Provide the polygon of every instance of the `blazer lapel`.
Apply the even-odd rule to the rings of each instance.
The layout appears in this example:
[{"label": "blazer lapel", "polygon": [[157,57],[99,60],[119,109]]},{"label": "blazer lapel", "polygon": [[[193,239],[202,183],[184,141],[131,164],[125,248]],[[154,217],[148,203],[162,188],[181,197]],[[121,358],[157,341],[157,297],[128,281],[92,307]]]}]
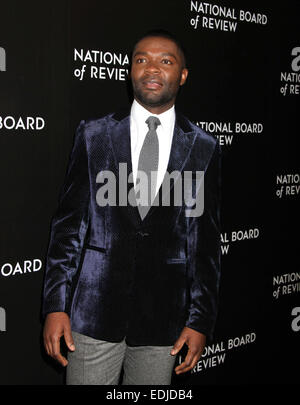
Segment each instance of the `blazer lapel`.
[{"label": "blazer lapel", "polygon": [[[120,112],[113,115],[110,122],[109,131],[113,151],[116,170],[117,186],[120,181],[126,181],[127,187],[127,197],[130,190],[133,186],[133,183],[128,183],[128,178],[132,170],[131,150],[130,131],[130,116],[127,110]],[[122,207],[121,208],[128,217],[134,224],[135,226],[139,226],[142,221],[138,211],[137,207],[129,204],[127,200],[127,205]],[[119,163],[126,164],[127,170],[128,171],[122,170],[122,180],[120,177],[119,169],[121,164]]]}]

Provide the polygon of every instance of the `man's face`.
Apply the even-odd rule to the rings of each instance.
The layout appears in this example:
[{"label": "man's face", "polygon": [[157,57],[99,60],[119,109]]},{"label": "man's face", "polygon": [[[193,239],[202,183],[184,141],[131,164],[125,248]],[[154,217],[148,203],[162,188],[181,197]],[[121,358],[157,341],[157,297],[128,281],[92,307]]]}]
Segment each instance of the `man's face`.
[{"label": "man's face", "polygon": [[167,110],[174,104],[179,87],[185,83],[188,72],[184,65],[184,61],[181,52],[175,43],[171,40],[161,37],[147,37],[138,42],[134,50],[132,60],[131,77],[135,99],[147,109],[153,113],[159,114]]}]

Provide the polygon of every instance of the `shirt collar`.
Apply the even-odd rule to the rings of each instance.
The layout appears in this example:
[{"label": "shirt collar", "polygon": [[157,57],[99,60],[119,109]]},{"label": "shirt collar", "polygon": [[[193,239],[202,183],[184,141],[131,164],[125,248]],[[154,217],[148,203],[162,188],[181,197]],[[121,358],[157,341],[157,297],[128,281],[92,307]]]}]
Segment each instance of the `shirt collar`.
[{"label": "shirt collar", "polygon": [[150,112],[135,100],[134,100],[132,104],[131,111],[131,116],[136,122],[140,123],[144,122],[146,126],[147,125],[145,122],[149,116],[154,116],[158,118],[159,118],[161,125],[162,129],[165,130],[172,128],[175,122],[175,108],[174,104],[171,108],[164,112],[160,114],[154,114]]}]

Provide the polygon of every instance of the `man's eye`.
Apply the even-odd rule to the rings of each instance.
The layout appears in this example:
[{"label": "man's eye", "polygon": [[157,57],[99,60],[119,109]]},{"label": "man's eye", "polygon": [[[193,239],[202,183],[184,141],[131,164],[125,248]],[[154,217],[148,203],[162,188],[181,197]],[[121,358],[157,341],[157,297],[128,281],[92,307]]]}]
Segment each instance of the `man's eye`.
[{"label": "man's eye", "polygon": [[172,61],[168,59],[164,59],[163,58],[162,63],[171,65],[172,63]]},{"label": "man's eye", "polygon": [[135,61],[138,63],[142,63],[145,62],[145,59],[143,58],[139,58]]}]

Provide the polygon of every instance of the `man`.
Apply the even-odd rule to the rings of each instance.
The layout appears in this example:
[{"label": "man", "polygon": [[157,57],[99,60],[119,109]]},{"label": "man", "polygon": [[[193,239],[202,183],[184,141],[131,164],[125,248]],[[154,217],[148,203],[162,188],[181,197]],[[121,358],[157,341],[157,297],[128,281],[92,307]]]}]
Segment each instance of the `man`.
[{"label": "man", "polygon": [[[174,106],[178,90],[185,82],[188,76],[183,49],[171,35],[162,31],[148,33],[137,42],[133,50],[131,76],[134,98],[130,113],[109,115],[103,118],[80,123],[77,133],[59,206],[53,221],[46,268],[43,311],[45,315],[44,340],[47,353],[67,368],[67,384],[117,384],[123,367],[123,384],[169,384],[177,353],[186,345],[188,350],[184,361],[174,369],[177,375],[191,370],[199,359],[206,343],[207,336],[211,337],[216,319],[220,270],[220,150],[216,140],[175,111]],[[162,204],[166,173],[177,173],[177,180],[166,185],[169,195],[183,174],[204,172],[204,212],[200,215],[188,215],[186,200],[179,206],[174,199]],[[120,204],[121,190],[120,185],[124,179],[132,180],[136,204],[130,202]],[[68,360],[60,353],[60,339],[63,335],[69,351]],[[116,181],[105,186],[104,177],[111,173]],[[111,204],[105,204],[105,192],[112,195]],[[143,174],[154,175],[149,182],[143,182]],[[194,176],[190,185],[198,185]],[[111,184],[115,186],[112,193]]]}]

